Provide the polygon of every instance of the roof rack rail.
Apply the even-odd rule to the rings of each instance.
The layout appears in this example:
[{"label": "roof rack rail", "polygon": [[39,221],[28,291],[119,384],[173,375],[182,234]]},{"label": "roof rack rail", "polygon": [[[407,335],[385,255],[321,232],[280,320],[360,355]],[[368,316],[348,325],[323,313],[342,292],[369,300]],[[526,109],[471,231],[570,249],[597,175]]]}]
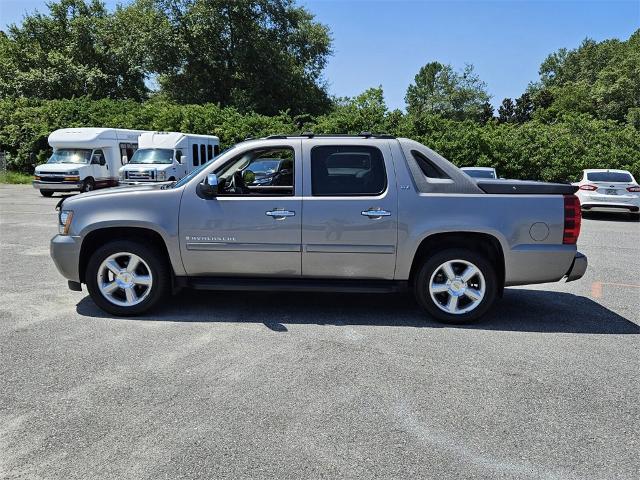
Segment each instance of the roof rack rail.
[{"label": "roof rack rail", "polygon": [[311,138],[329,138],[333,137],[346,138],[357,138],[361,137],[364,138],[387,139],[393,139],[397,138],[393,135],[382,133],[375,133],[364,131],[359,134],[316,134],[312,132],[304,132],[300,134],[291,134],[293,135],[280,134],[270,135],[264,138],[267,139],[280,139],[304,137]]}]

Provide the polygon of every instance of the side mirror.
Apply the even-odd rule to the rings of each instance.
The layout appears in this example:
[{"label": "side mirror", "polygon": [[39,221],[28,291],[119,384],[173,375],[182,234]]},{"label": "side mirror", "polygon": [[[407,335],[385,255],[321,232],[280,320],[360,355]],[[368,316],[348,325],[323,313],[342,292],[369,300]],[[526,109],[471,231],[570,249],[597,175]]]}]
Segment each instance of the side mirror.
[{"label": "side mirror", "polygon": [[99,162],[100,165],[103,166],[106,164],[106,161],[104,157],[100,157]]},{"label": "side mirror", "polygon": [[197,188],[198,192],[202,198],[213,198],[217,196],[218,192],[218,180],[216,174],[209,174],[204,182],[200,183]]},{"label": "side mirror", "polygon": [[180,164],[182,164],[182,155],[181,151],[177,151],[175,155],[175,157],[176,161]]}]

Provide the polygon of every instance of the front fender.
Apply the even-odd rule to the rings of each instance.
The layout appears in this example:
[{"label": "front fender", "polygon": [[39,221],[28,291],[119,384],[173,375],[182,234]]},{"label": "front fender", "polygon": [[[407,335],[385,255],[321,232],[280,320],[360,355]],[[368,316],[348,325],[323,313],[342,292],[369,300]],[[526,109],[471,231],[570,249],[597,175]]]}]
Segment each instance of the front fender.
[{"label": "front fender", "polygon": [[185,275],[181,259],[178,242],[178,221],[180,202],[180,191],[153,189],[128,191],[124,189],[115,189],[111,194],[82,197],[82,195],[64,203],[64,208],[74,212],[73,220],[71,226],[71,234],[83,240],[93,232],[103,229],[120,228],[139,228],[149,230],[159,235],[163,240],[169,255],[170,262],[176,275]]}]

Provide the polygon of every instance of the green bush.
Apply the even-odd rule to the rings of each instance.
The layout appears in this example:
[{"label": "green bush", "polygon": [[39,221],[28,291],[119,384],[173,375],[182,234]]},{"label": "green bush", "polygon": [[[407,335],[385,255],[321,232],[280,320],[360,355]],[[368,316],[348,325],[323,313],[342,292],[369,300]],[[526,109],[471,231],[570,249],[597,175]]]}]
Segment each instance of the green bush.
[{"label": "green bush", "polygon": [[195,105],[179,105],[159,98],[142,103],[125,100],[92,100],[85,98],[58,100],[0,99],[0,150],[6,151],[9,169],[30,174],[33,164],[45,162],[50,152],[46,137],[55,129],[67,127],[93,126],[186,132],[218,135],[223,149],[246,138],[281,133],[293,133],[310,130],[319,133],[358,133],[362,131],[384,132],[415,139],[434,149],[459,166],[481,165],[495,167],[504,177],[556,181],[570,181],[576,179],[583,168],[620,168],[629,170],[640,179],[640,134],[633,122],[625,123],[596,119],[587,114],[567,114],[546,119],[543,113],[524,123],[497,123],[493,121],[483,124],[469,120],[457,121],[430,114],[413,115],[386,109],[381,88],[375,88],[351,99],[339,99],[331,113],[317,117],[305,116],[293,117],[285,112],[273,117],[253,113],[243,114],[233,107],[222,107],[213,104]]},{"label": "green bush", "polygon": [[4,172],[0,171],[0,184],[29,184],[34,178],[30,175],[25,174],[20,172],[8,171]]}]

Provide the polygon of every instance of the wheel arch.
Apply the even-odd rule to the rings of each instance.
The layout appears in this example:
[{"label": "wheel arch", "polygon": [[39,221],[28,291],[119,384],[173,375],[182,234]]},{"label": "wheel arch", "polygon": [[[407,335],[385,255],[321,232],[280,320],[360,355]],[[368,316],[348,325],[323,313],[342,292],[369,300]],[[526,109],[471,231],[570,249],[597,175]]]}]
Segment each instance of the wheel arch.
[{"label": "wheel arch", "polygon": [[108,226],[95,229],[87,233],[84,237],[81,246],[79,258],[79,278],[81,283],[85,283],[85,273],[90,258],[93,252],[102,245],[114,240],[124,240],[143,241],[148,245],[152,245],[159,249],[166,257],[167,263],[171,268],[172,276],[175,276],[173,267],[165,239],[160,233],[150,228],[140,227],[124,227]]},{"label": "wheel arch", "polygon": [[495,236],[489,233],[483,232],[461,231],[451,231],[449,232],[439,232],[428,235],[421,240],[414,254],[409,275],[409,281],[411,285],[420,266],[426,258],[435,253],[452,248],[463,248],[468,249],[486,256],[495,266],[499,284],[499,295],[501,296],[504,288],[505,278],[505,263],[504,250],[501,241]]}]

